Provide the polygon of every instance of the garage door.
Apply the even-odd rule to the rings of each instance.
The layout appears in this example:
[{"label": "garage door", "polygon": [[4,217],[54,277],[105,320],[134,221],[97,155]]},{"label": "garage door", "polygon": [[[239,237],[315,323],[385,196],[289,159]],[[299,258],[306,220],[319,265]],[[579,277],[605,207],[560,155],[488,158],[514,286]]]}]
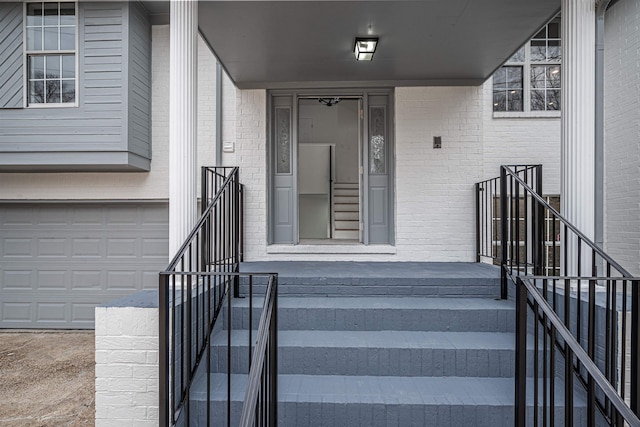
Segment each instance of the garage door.
[{"label": "garage door", "polygon": [[0,203],[0,328],[57,328],[76,329],[93,328],[95,306],[143,289],[157,289],[158,273],[168,265],[168,208],[166,203],[109,203],[51,204],[47,203],[21,204]]}]

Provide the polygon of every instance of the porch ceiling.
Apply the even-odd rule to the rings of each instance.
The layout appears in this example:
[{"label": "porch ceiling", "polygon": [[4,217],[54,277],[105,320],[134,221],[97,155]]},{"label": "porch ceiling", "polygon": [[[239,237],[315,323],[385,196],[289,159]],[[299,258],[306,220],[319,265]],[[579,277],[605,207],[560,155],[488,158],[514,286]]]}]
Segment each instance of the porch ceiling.
[{"label": "porch ceiling", "polygon": [[[413,1],[199,1],[199,23],[201,32],[238,88],[286,88],[360,86],[464,85],[479,85],[559,10],[561,0],[435,0]],[[379,45],[372,62],[357,62],[352,53],[355,36],[379,36]]]}]

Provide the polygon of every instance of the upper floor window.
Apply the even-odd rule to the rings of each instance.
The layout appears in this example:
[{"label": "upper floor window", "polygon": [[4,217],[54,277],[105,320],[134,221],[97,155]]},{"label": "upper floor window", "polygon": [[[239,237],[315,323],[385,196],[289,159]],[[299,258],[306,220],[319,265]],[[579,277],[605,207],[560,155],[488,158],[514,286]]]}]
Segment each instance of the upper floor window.
[{"label": "upper floor window", "polygon": [[560,110],[560,103],[561,89],[560,84],[561,66],[560,18],[559,15],[546,25],[508,60],[505,65],[496,71],[493,76],[493,112],[529,112],[552,111]]},{"label": "upper floor window", "polygon": [[75,2],[46,2],[26,3],[26,53],[27,75],[27,105],[53,105],[76,104],[77,71],[76,59],[77,33],[76,8]]}]

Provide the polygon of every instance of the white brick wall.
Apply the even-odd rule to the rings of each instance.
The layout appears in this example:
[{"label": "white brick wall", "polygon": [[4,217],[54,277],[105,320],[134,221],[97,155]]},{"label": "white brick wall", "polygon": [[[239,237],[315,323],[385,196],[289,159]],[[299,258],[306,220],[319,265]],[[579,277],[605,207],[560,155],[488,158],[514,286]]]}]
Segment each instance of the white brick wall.
[{"label": "white brick wall", "polygon": [[605,29],[605,249],[612,257],[633,274],[640,275],[640,87],[638,83],[638,72],[640,65],[640,31],[640,4],[636,1],[622,0],[613,5],[606,16]]},{"label": "white brick wall", "polygon": [[[120,173],[0,173],[0,199],[37,200],[128,199],[168,199],[168,187],[169,81],[169,26],[152,26],[152,159],[150,172]],[[198,109],[198,165],[215,163],[215,58],[203,42],[199,38]]]},{"label": "white brick wall", "polygon": [[[443,87],[423,88],[397,88],[395,97],[396,119],[396,159],[397,247],[399,260],[446,261],[474,261],[475,226],[473,221],[474,205],[473,184],[482,178],[482,93],[480,87]],[[442,136],[442,149],[433,149],[433,136]]]},{"label": "white brick wall", "polygon": [[245,186],[244,200],[245,204],[245,261],[263,258],[266,251],[266,121],[266,92],[262,90],[236,90],[236,151],[229,161],[240,167],[240,180]]},{"label": "white brick wall", "polygon": [[505,164],[543,164],[543,193],[548,194],[559,194],[560,190],[560,117],[553,118],[543,117],[528,117],[524,118],[510,117],[493,118],[493,86],[492,79],[488,79],[483,86],[484,99],[483,103],[484,113],[484,156],[483,160],[484,166],[483,179],[493,178],[499,175],[499,166]]},{"label": "white brick wall", "polygon": [[96,410],[95,423],[96,427],[157,426],[159,418],[159,369],[158,308],[116,307],[96,307],[95,312],[95,406]]},{"label": "white brick wall", "polygon": [[[236,143],[236,104],[237,90],[235,86],[228,76],[223,71],[222,90],[222,134],[223,142],[227,142]],[[223,164],[227,166],[236,166],[236,161],[235,152],[233,153],[223,153]]]},{"label": "white brick wall", "polygon": [[[545,167],[545,193],[559,192],[559,119],[492,119],[491,87],[488,83],[481,87],[396,88],[395,96],[396,196],[396,254],[363,253],[353,254],[317,254],[301,249],[299,253],[283,253],[266,250],[267,211],[266,200],[266,92],[236,90],[236,152],[224,156],[225,164],[241,166],[241,181],[246,185],[246,260],[293,260],[311,259],[320,260],[473,261],[475,250],[474,205],[473,184],[479,180],[497,175],[499,165],[506,163],[543,163]],[[443,149],[432,149],[433,136],[442,136]]]}]

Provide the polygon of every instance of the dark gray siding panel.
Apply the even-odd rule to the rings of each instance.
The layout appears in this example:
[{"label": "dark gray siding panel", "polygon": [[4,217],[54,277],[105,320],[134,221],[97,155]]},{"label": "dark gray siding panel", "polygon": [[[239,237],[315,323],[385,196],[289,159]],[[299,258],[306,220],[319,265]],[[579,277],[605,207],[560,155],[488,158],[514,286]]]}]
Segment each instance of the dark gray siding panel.
[{"label": "dark gray siding panel", "polygon": [[128,71],[129,75],[128,82],[128,135],[130,151],[144,157],[151,158],[151,130],[150,126],[151,120],[151,28],[150,19],[147,12],[140,3],[130,3],[129,12],[129,28]]},{"label": "dark gray siding panel", "polygon": [[[129,85],[129,16],[131,4],[126,2],[78,2],[79,28],[79,90],[77,107],[47,108],[29,108],[18,110],[4,109],[0,114],[0,170],[10,171],[19,170],[74,170],[147,171],[150,165],[149,141],[139,150],[129,141],[130,113],[128,109]],[[141,10],[140,15],[145,15],[142,6],[135,6]],[[150,33],[146,41],[150,43]],[[147,122],[151,121],[147,114]],[[135,120],[142,121],[144,117]]]},{"label": "dark gray siding panel", "polygon": [[166,203],[123,202],[106,203],[62,203],[58,204],[32,203],[0,204],[0,328],[93,328],[95,306],[136,292],[142,289],[157,289],[158,273],[168,265],[168,209]]},{"label": "dark gray siding panel", "polygon": [[22,27],[23,5],[20,3],[0,3],[0,108],[23,108],[23,42]]}]

